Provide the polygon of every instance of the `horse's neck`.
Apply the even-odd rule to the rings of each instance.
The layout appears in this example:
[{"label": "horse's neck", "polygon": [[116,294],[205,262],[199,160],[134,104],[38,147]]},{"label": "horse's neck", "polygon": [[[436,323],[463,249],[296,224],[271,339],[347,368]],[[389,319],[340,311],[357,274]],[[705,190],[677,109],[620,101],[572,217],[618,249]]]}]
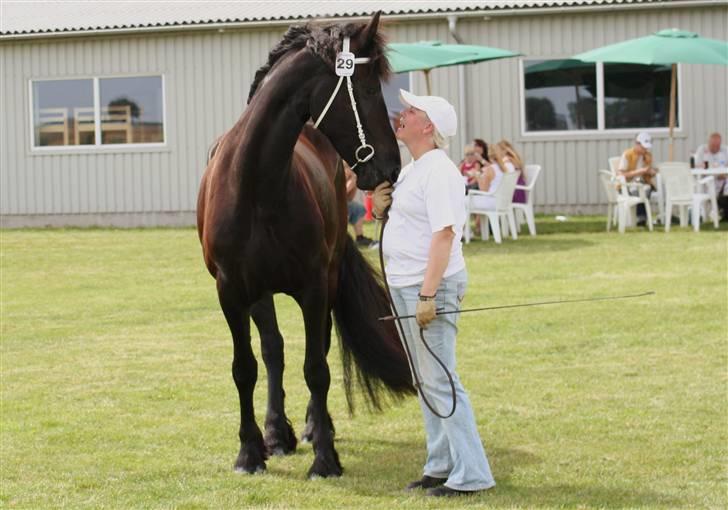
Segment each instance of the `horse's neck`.
[{"label": "horse's neck", "polygon": [[296,143],[305,123],[308,119],[308,99],[310,84],[301,80],[301,76],[306,76],[305,67],[307,60],[302,54],[299,58],[293,55],[283,68],[274,69],[253,98],[246,112],[245,138],[240,156],[242,174],[241,179],[242,191],[248,190],[253,192],[256,198],[281,196],[288,182],[292,158]]}]

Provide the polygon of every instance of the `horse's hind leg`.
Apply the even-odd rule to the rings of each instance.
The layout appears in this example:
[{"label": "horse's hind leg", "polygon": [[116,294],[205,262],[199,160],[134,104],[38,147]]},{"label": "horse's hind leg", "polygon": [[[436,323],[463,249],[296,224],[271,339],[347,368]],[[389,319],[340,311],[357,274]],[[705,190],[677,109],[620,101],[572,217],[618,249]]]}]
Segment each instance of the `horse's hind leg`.
[{"label": "horse's hind leg", "polygon": [[250,314],[249,307],[245,305],[239,289],[225,279],[222,275],[218,275],[217,281],[218,297],[224,314],[232,334],[234,346],[234,356],[232,366],[232,373],[239,395],[241,419],[239,434],[241,446],[235,465],[235,471],[253,473],[265,470],[265,461],[267,457],[261,431],[255,421],[253,401],[253,392],[257,378],[257,362],[251,347],[250,328]]},{"label": "horse's hind leg", "polygon": [[326,358],[327,316],[329,312],[326,296],[325,285],[309,287],[303,296],[297,297],[297,301],[302,308],[305,326],[306,338],[306,347],[304,369],[305,380],[311,393],[311,402],[309,408],[309,417],[313,425],[313,447],[315,455],[314,461],[308,473],[309,477],[321,476],[325,477],[342,475],[342,469],[337,453],[334,447],[334,433],[327,407],[327,397],[330,384],[330,373]]},{"label": "horse's hind leg", "polygon": [[[312,399],[310,399],[307,407],[305,419],[305,426],[301,436],[301,441],[307,443],[313,441],[313,434],[314,424],[312,418]],[[327,321],[324,340],[325,354],[327,356],[330,348],[332,328],[332,317],[330,311],[327,315]],[[331,418],[327,414],[329,425],[334,435],[335,433],[335,429]]]},{"label": "horse's hind leg", "polygon": [[262,355],[267,369],[268,393],[268,404],[265,425],[265,445],[269,454],[276,455],[283,455],[295,452],[297,441],[290,423],[285,413],[284,403],[285,395],[282,383],[284,364],[283,339],[278,327],[272,294],[269,294],[254,304],[251,310],[251,315],[260,334]]}]

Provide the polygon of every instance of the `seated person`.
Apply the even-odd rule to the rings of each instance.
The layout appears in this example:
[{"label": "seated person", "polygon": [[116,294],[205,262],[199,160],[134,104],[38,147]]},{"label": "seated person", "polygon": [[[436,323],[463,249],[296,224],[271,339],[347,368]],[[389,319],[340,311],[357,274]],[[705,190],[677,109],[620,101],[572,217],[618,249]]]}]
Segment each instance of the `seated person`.
[{"label": "seated person", "polygon": [[[489,152],[486,165],[481,172],[476,178],[479,190],[491,193],[495,192],[499,187],[503,173],[513,171],[513,165],[504,161],[504,154],[497,145],[488,147]],[[472,203],[476,208],[490,210],[495,210],[495,196],[482,196],[478,195],[471,197]]]},{"label": "seated person", "polygon": [[[510,163],[511,167],[507,171],[519,171],[520,173],[517,181],[517,185],[525,186],[527,181],[526,182],[525,166],[521,157],[512,145],[507,140],[503,139],[497,144],[503,154],[503,160],[507,167]],[[513,203],[527,203],[527,196],[525,190],[515,189],[513,197]]]},{"label": "seated person", "polygon": [[348,221],[354,228],[356,239],[356,244],[361,247],[368,247],[373,249],[378,247],[378,242],[371,239],[363,235],[363,224],[366,211],[363,205],[354,200],[357,192],[357,179],[356,175],[347,164],[346,162],[343,162],[346,178],[347,208],[348,206]]},{"label": "seated person", "polygon": [[[624,151],[619,164],[617,174],[623,176],[627,182],[636,182],[648,184],[647,197],[655,188],[655,183],[654,179],[656,172],[652,165],[652,155],[650,151],[652,144],[651,136],[646,132],[641,132],[637,136],[633,147]],[[638,226],[644,226],[646,223],[646,211],[643,204],[637,204],[637,210]],[[637,195],[639,190],[630,189],[630,194]]]},{"label": "seated person", "polygon": [[473,145],[467,145],[464,149],[464,158],[461,162],[459,168],[462,175],[466,180],[466,189],[478,189],[476,177],[480,172],[482,167],[480,163],[476,158],[476,153]]},{"label": "seated person", "polygon": [[[695,154],[694,159],[696,168],[713,168],[720,167],[724,168],[728,167],[728,147],[722,144],[722,139],[720,134],[716,132],[709,136],[708,143],[699,146]],[[728,180],[726,174],[715,176],[715,186],[718,205],[721,212],[722,220],[728,220]]]}]

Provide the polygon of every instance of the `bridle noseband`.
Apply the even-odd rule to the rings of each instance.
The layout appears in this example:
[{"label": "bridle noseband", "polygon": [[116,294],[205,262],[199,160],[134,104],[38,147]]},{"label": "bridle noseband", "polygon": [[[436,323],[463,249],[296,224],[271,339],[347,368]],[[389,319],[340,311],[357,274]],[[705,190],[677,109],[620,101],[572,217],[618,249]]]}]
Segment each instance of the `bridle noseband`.
[{"label": "bridle noseband", "polygon": [[367,144],[365,136],[358,112],[351,79],[356,64],[361,64],[370,62],[370,58],[366,57],[361,57],[357,58],[350,51],[350,37],[345,37],[343,41],[343,47],[341,52],[337,54],[335,64],[335,71],[339,78],[338,82],[327,103],[314,124],[317,129],[321,122],[328,111],[341,86],[342,82],[346,77],[348,93],[351,102],[357,128],[360,145],[355,152],[356,162],[349,168],[353,169],[361,163],[369,161],[375,155],[375,150],[372,145]]}]

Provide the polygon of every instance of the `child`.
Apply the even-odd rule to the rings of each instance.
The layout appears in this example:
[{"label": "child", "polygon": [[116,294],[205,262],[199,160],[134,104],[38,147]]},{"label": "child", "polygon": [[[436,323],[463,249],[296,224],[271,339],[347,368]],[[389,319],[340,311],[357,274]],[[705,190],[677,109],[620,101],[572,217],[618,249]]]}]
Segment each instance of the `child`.
[{"label": "child", "polygon": [[477,159],[474,146],[472,145],[467,145],[464,149],[465,158],[460,165],[460,172],[466,180],[466,189],[478,189],[478,186],[476,178],[481,172],[481,165]]}]

